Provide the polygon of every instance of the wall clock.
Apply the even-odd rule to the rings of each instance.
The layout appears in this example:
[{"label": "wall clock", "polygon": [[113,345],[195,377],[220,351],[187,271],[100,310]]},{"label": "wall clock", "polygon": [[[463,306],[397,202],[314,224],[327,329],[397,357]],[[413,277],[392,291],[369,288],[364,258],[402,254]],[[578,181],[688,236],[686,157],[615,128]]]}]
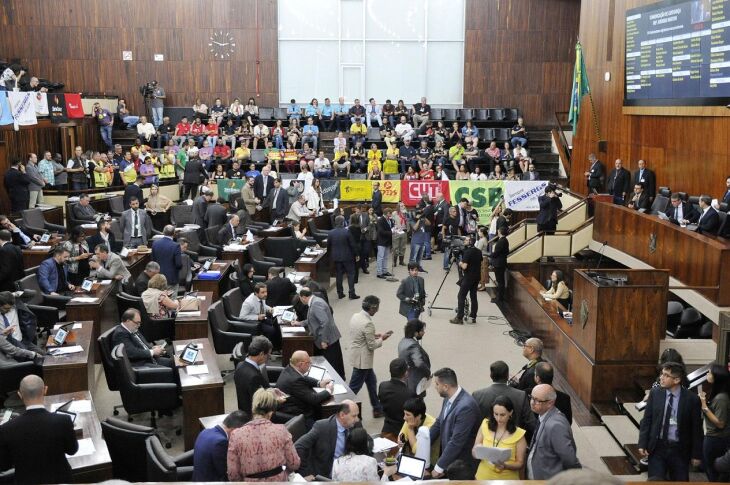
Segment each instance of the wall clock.
[{"label": "wall clock", "polygon": [[229,32],[217,31],[210,36],[209,48],[214,57],[218,59],[229,59],[233,53],[236,45],[232,36]]}]

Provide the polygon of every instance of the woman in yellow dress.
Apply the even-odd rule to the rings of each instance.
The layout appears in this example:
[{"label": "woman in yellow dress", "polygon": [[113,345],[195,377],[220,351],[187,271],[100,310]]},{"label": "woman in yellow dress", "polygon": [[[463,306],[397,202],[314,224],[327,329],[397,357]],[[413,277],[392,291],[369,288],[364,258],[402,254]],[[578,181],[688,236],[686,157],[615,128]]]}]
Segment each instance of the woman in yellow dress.
[{"label": "woman in yellow dress", "polygon": [[524,429],[517,427],[514,423],[514,408],[510,399],[504,396],[498,396],[493,402],[490,417],[483,420],[476,438],[474,447],[479,446],[510,449],[511,453],[510,459],[502,463],[492,463],[486,460],[481,460],[476,475],[476,480],[518,480],[525,464],[527,446]]}]

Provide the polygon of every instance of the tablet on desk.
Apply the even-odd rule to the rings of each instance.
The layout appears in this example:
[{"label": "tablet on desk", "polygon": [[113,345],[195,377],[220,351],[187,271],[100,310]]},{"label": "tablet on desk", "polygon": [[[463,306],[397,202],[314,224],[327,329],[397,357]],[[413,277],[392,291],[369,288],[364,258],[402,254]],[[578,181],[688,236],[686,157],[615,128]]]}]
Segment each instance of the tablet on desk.
[{"label": "tablet on desk", "polygon": [[207,260],[206,260],[202,267],[202,271],[208,271],[212,267],[213,261],[214,260],[209,259]]},{"label": "tablet on desk", "polygon": [[180,359],[184,364],[188,365],[192,365],[196,362],[199,352],[199,351],[194,344],[188,344],[183,350],[180,355]]},{"label": "tablet on desk", "polygon": [[90,293],[93,287],[93,280],[87,279],[85,279],[82,283],[81,288],[85,291]]},{"label": "tablet on desk", "polygon": [[322,380],[325,376],[326,372],[326,369],[318,366],[312,365],[311,365],[309,370],[307,374],[307,376],[312,378],[318,381],[318,382]]},{"label": "tablet on desk", "polygon": [[53,336],[53,342],[55,346],[63,346],[66,340],[69,333],[69,328],[72,328],[73,322],[62,326],[58,328],[56,332]]},{"label": "tablet on desk", "polygon": [[409,477],[414,480],[422,480],[426,466],[425,460],[407,455],[401,455],[398,463],[397,474]]},{"label": "tablet on desk", "polygon": [[42,243],[46,243],[50,241],[51,236],[49,233],[45,233],[41,236],[40,241]]},{"label": "tablet on desk", "polygon": [[74,422],[75,422],[76,417],[76,413],[69,410],[70,407],[74,400],[75,399],[72,399],[63,404],[55,410],[55,413],[62,414],[69,416],[73,423]]},{"label": "tablet on desk", "polygon": [[286,324],[290,324],[296,320],[296,313],[290,310],[285,310],[281,315],[281,322]]}]

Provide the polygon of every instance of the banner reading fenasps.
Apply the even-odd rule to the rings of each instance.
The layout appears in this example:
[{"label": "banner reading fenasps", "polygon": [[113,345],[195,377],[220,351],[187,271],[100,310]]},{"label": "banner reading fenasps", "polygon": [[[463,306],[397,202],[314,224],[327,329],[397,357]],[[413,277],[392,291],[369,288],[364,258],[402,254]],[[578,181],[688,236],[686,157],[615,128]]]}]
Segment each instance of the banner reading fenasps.
[{"label": "banner reading fenasps", "polygon": [[340,183],[340,195],[342,201],[368,201],[372,199],[372,182],[368,180],[342,180]]},{"label": "banner reading fenasps", "polygon": [[509,208],[515,211],[539,211],[539,204],[538,197],[544,194],[545,187],[548,185],[549,181],[504,181],[504,192],[505,208]]},{"label": "banner reading fenasps", "polygon": [[479,224],[485,225],[489,224],[493,208],[499,204],[503,193],[504,181],[449,181],[449,187],[452,204],[457,204],[461,198],[466,197],[471,203],[476,210],[479,216]]},{"label": "banner reading fenasps", "polygon": [[331,201],[334,199],[340,199],[340,180],[320,179],[322,194],[324,201]]},{"label": "banner reading fenasps", "polygon": [[237,193],[240,193],[245,181],[241,179],[217,179],[218,191],[219,197],[221,197],[228,202],[230,196]]},{"label": "banner reading fenasps", "polygon": [[382,202],[387,203],[398,203],[401,198],[401,180],[385,180],[380,182],[380,189],[383,195]]}]

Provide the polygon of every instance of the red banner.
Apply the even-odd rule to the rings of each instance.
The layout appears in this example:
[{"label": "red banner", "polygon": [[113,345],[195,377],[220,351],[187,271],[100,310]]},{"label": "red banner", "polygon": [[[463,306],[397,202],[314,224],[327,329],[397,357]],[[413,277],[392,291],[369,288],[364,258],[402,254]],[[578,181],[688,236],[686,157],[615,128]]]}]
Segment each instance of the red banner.
[{"label": "red banner", "polygon": [[446,201],[450,201],[449,181],[422,181],[401,181],[401,200],[408,206],[415,206],[421,199],[422,194],[427,193],[434,201],[439,195],[443,194]]},{"label": "red banner", "polygon": [[81,95],[77,93],[65,93],[66,109],[68,118],[84,118],[84,113],[83,108],[81,102]]}]

